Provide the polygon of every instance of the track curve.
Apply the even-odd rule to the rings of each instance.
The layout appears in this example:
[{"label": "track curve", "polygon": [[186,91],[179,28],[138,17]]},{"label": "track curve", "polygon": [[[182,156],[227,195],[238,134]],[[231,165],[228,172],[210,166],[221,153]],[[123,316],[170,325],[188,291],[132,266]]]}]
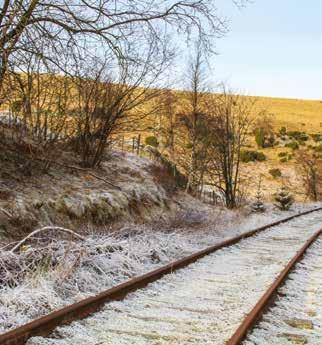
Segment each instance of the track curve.
[{"label": "track curve", "polygon": [[246,337],[248,332],[250,332],[266,310],[273,304],[279,290],[294,269],[297,263],[299,263],[303,258],[308,249],[319,239],[322,234],[322,229],[320,229],[311,237],[297,253],[290,261],[285,268],[281,273],[276,279],[270,287],[260,299],[255,306],[243,321],[238,328],[231,338],[227,341],[226,345],[240,345]]},{"label": "track curve", "polygon": [[298,214],[292,216],[262,227],[256,229],[196,253],[188,257],[167,265],[154,271],[126,282],[104,292],[94,297],[91,297],[57,311],[0,336],[0,345],[17,345],[24,344],[30,337],[39,336],[45,336],[58,326],[68,323],[74,320],[78,320],[96,312],[104,303],[114,301],[121,300],[131,292],[135,291],[149,284],[158,280],[165,275],[176,271],[185,267],[210,254],[214,253],[220,249],[227,248],[239,243],[241,240],[250,238],[261,233],[265,230],[290,221],[296,218],[307,215],[313,212],[321,211],[322,207],[317,209],[311,210]]}]

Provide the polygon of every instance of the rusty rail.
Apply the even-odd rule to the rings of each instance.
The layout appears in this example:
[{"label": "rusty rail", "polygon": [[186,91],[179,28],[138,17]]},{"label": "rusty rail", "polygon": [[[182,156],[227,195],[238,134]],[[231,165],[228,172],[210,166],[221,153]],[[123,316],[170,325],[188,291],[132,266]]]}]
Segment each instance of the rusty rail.
[{"label": "rusty rail", "polygon": [[230,340],[226,342],[226,345],[238,345],[242,343],[242,342],[260,319],[265,312],[274,302],[278,294],[278,290],[285,282],[289,275],[294,269],[296,265],[303,257],[309,247],[320,237],[322,233],[322,229],[318,230],[305,244],[297,253],[287,265],[274,282],[260,299],[255,306],[243,321],[230,339]]},{"label": "rusty rail", "polygon": [[56,327],[84,318],[97,311],[106,303],[110,301],[124,299],[129,293],[144,287],[149,284],[159,279],[165,275],[185,267],[205,256],[225,247],[233,245],[246,238],[253,236],[262,231],[289,221],[295,218],[309,214],[318,211],[322,210],[322,206],[314,209],[299,213],[255,229],[195,253],[189,256],[166,265],[153,271],[132,279],[107,290],[93,297],[90,297],[59,310],[55,311],[8,332],[0,335],[0,345],[24,345],[28,339],[34,336],[48,336]]}]

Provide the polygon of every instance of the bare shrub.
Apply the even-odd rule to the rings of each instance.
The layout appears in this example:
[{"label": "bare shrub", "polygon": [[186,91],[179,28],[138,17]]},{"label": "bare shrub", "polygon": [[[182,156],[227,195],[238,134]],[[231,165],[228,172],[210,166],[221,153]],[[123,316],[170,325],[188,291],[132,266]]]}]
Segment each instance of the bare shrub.
[{"label": "bare shrub", "polygon": [[169,89],[166,89],[161,92],[159,99],[159,103],[158,130],[157,132],[163,140],[163,144],[169,155],[172,162],[176,162],[176,151],[175,149],[176,139],[179,135],[179,134],[176,128],[177,124],[176,113],[177,113],[178,97],[175,92]]},{"label": "bare shrub", "polygon": [[26,53],[21,59],[22,66],[18,66],[10,72],[7,78],[7,83],[10,88],[11,97],[6,102],[9,109],[8,114],[8,121],[5,126],[1,125],[3,132],[3,144],[7,144],[8,150],[12,150],[20,154],[31,161],[39,159],[43,162],[43,170],[48,170],[51,164],[50,161],[57,159],[61,152],[61,148],[66,138],[72,133],[68,133],[69,106],[72,93],[70,79],[56,74],[57,70],[52,70],[49,66],[44,64],[42,58],[35,54]]},{"label": "bare shrub", "polygon": [[177,185],[174,177],[168,169],[160,164],[155,164],[151,165],[150,171],[153,177],[154,182],[158,185],[162,186],[169,196],[173,194],[177,191],[178,187],[178,185]]},{"label": "bare shrub", "polygon": [[[103,158],[105,150],[111,146],[112,142],[112,135],[126,122],[137,121],[143,118],[147,115],[147,111],[143,106],[149,101],[158,95],[158,91],[148,88],[159,76],[163,68],[163,64],[169,63],[163,60],[158,69],[150,70],[149,65],[154,56],[152,52],[146,61],[117,64],[114,60],[108,59],[101,60],[95,59],[86,65],[86,67],[80,66],[77,77],[73,78],[77,92],[77,105],[74,111],[74,115],[76,131],[76,135],[73,140],[75,149],[81,156],[82,165],[86,167],[94,167],[99,165]],[[146,87],[141,87],[141,83],[145,83]]]},{"label": "bare shrub", "polygon": [[208,128],[209,146],[209,159],[208,172],[211,177],[212,184],[219,190],[223,197],[228,208],[235,208],[244,198],[244,191],[242,190],[241,175],[241,157],[242,149],[247,142],[247,135],[252,122],[250,114],[253,110],[253,101],[246,99],[241,96],[232,94],[231,92],[227,92],[224,88],[222,93],[211,100],[209,106]]},{"label": "bare shrub", "polygon": [[300,150],[297,156],[297,162],[301,176],[305,186],[306,191],[306,195],[313,200],[316,201],[321,197],[322,193],[321,187],[322,183],[322,158],[317,154],[313,152],[309,152],[304,150]]},{"label": "bare shrub", "polygon": [[200,227],[200,225],[204,225],[208,222],[208,217],[206,212],[198,211],[191,209],[187,209],[183,210],[180,210],[176,212],[174,216],[169,218],[167,226],[172,229],[189,228]]},{"label": "bare shrub", "polygon": [[186,78],[188,82],[189,91],[186,96],[186,102],[181,113],[178,114],[177,118],[178,124],[185,134],[181,138],[181,155],[180,164],[183,168],[188,179],[185,191],[189,191],[196,195],[200,189],[203,181],[207,158],[205,152],[205,134],[206,130],[205,121],[205,102],[207,87],[206,68],[205,70],[206,61],[199,42],[198,42],[195,49],[195,53],[189,64]]}]

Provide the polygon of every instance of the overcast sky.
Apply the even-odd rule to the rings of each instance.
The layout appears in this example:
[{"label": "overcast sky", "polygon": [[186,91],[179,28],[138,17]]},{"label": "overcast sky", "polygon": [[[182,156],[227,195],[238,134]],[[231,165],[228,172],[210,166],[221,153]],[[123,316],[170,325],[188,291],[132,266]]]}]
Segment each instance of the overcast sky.
[{"label": "overcast sky", "polygon": [[314,99],[322,99],[322,0],[255,0],[245,8],[241,10],[234,8],[228,0],[217,0],[219,10],[230,18],[230,32],[217,42],[217,50],[219,54],[213,61],[215,76],[216,81],[227,81],[233,88],[250,95],[274,96],[279,97]]}]

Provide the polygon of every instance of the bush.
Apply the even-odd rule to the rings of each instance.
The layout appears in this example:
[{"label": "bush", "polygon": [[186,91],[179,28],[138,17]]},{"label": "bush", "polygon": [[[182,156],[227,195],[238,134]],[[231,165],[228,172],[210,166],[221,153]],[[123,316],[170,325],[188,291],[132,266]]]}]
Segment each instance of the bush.
[{"label": "bush", "polygon": [[270,175],[271,175],[275,178],[281,177],[282,175],[281,170],[277,168],[273,169],[270,169],[269,171]]},{"label": "bush", "polygon": [[[167,181],[164,185],[175,183],[176,187],[182,188],[186,187],[188,181],[186,176],[181,173],[177,168],[177,167],[174,163],[170,161],[155,148],[151,146],[147,146],[147,151],[155,158],[153,159],[162,165],[160,166],[153,167],[154,171],[155,178],[160,179],[160,184],[162,184],[162,181]],[[164,188],[169,191],[169,188]]]},{"label": "bush", "polygon": [[170,195],[171,195],[177,191],[178,187],[178,186],[174,177],[171,173],[167,168],[167,167],[157,164],[155,164],[151,166],[151,173],[153,177],[154,182],[159,185],[162,186],[169,196]]},{"label": "bush", "polygon": [[260,175],[258,186],[257,192],[255,198],[256,198],[254,202],[251,204],[251,208],[253,212],[264,212],[265,210],[265,206],[263,200],[263,194],[261,188],[261,177]]},{"label": "bush", "polygon": [[285,136],[287,132],[286,127],[284,126],[280,128],[279,132],[281,136]]},{"label": "bush", "polygon": [[265,161],[266,159],[266,157],[264,153],[256,151],[244,150],[241,152],[240,158],[242,162],[247,163],[253,161]]},{"label": "bush", "polygon": [[256,155],[257,161],[264,161],[266,160],[266,156],[265,154],[261,152],[257,152]]},{"label": "bush", "polygon": [[316,153],[317,152],[322,153],[322,144],[321,144],[317,146],[315,148]]},{"label": "bush", "polygon": [[255,140],[259,148],[264,148],[273,147],[275,143],[275,138],[274,133],[270,132],[270,133],[265,132],[265,129],[259,127],[255,129]]},{"label": "bush", "polygon": [[156,137],[154,136],[149,136],[145,138],[145,144],[148,145],[152,146],[153,147],[158,147],[159,145],[159,143]]},{"label": "bush", "polygon": [[291,138],[292,138],[296,140],[302,141],[306,141],[310,138],[309,137],[305,132],[295,131],[291,131],[287,132],[287,135]]},{"label": "bush", "polygon": [[267,141],[265,141],[264,146],[264,148],[273,147],[274,147],[275,143],[275,139],[274,135],[272,135],[268,137]]},{"label": "bush", "polygon": [[257,128],[255,131],[255,140],[258,146],[258,147],[262,148],[264,147],[265,139],[264,130],[261,128]]},{"label": "bush", "polygon": [[300,136],[302,132],[298,131],[288,131],[286,134],[290,137],[295,139],[299,137],[297,136]]},{"label": "bush", "polygon": [[293,155],[286,152],[282,152],[277,155],[281,158],[280,161],[282,163],[284,163],[293,159]]},{"label": "bush", "polygon": [[293,150],[295,150],[299,149],[299,145],[297,141],[292,141],[288,143],[284,146],[290,148]]},{"label": "bush", "polygon": [[275,194],[274,197],[275,202],[275,206],[279,208],[280,210],[285,211],[289,210],[292,205],[294,202],[294,200],[293,195],[288,192],[285,187],[281,187],[283,188]]},{"label": "bush", "polygon": [[320,133],[316,133],[318,134],[311,134],[312,139],[316,142],[318,142],[322,141],[322,134]]}]

